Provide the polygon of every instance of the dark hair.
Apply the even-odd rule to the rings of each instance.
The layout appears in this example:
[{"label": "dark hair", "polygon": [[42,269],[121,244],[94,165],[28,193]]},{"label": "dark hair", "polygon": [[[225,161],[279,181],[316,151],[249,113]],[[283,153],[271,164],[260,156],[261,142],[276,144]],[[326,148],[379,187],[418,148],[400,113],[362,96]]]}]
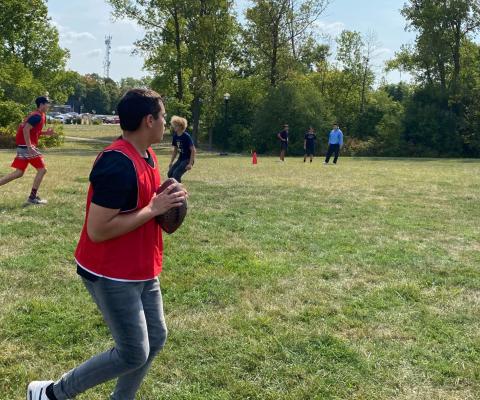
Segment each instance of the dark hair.
[{"label": "dark hair", "polygon": [[158,119],[161,108],[162,97],[157,92],[147,89],[136,88],[126,92],[119,102],[117,108],[117,113],[119,117],[121,129],[125,131],[135,131],[140,127],[142,119],[146,116],[151,114],[156,119]]},{"label": "dark hair", "polygon": [[35,99],[35,103],[38,109],[42,104],[49,104],[50,102],[48,98],[44,96],[40,96]]}]

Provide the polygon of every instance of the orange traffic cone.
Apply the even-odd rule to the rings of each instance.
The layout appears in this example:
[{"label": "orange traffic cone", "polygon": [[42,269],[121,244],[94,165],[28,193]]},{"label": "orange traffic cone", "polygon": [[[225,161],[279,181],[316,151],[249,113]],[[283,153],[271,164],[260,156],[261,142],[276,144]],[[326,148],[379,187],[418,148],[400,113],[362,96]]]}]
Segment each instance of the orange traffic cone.
[{"label": "orange traffic cone", "polygon": [[252,164],[256,165],[257,163],[257,155],[255,151],[254,150],[252,157]]}]

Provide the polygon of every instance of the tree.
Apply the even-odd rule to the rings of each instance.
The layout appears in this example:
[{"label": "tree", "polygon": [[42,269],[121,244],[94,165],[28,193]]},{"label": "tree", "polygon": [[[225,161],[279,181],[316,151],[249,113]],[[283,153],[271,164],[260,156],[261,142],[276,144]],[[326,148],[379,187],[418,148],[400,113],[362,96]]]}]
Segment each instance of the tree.
[{"label": "tree", "polygon": [[217,105],[223,96],[219,92],[219,82],[229,65],[229,60],[233,52],[233,44],[236,32],[238,28],[232,13],[233,2],[229,0],[201,0],[188,8],[186,14],[187,28],[189,32],[187,45],[188,51],[187,63],[190,67],[192,72],[190,83],[193,96],[192,110],[193,120],[193,131],[194,137],[198,137],[198,133],[200,117],[200,109],[203,99],[205,127],[208,133],[208,145],[211,150],[213,142],[213,129],[216,118]]},{"label": "tree", "polygon": [[170,109],[174,112],[192,115],[194,141],[198,139],[202,104],[207,111],[205,121],[211,142],[212,130],[218,96],[219,79],[222,69],[227,67],[236,28],[235,20],[232,14],[232,0],[209,0],[187,1],[159,0],[136,2],[125,0],[110,0],[117,16],[132,18],[147,29],[145,37],[136,44],[139,52],[146,56],[145,67],[155,75],[151,84],[165,95]]},{"label": "tree", "polygon": [[68,54],[67,50],[60,48],[58,41],[58,33],[55,27],[50,22],[46,1],[42,0],[21,1],[17,0],[1,0],[0,5],[0,61],[15,59],[23,64],[32,74],[34,79],[38,80],[46,90],[54,94],[56,93],[56,76],[64,70]]},{"label": "tree", "polygon": [[410,0],[401,11],[408,22],[407,28],[418,32],[416,40],[417,52],[422,64],[417,66],[419,70],[424,72],[427,79],[431,80],[433,76],[438,77],[443,91],[450,89],[454,94],[458,94],[458,82],[461,68],[460,57],[462,41],[480,29],[480,0]]},{"label": "tree", "polygon": [[464,132],[467,126],[474,127],[465,122],[469,118],[472,104],[465,96],[462,79],[464,72],[462,49],[480,29],[480,0],[411,0],[403,6],[402,13],[407,20],[407,29],[416,31],[417,35],[413,46],[404,46],[394,59],[389,63],[388,68],[401,68],[412,73],[419,84],[406,107],[406,137],[412,144],[419,145],[441,154],[451,155],[465,151],[465,139],[470,136]]},{"label": "tree", "polygon": [[5,55],[1,58],[2,66],[0,69],[0,99],[10,100],[22,104],[32,104],[37,95],[45,91],[44,87],[34,77],[32,73],[16,56],[10,55]]},{"label": "tree", "polygon": [[249,46],[251,55],[259,67],[259,72],[266,75],[272,87],[286,77],[289,69],[298,61],[300,52],[297,50],[310,38],[309,29],[325,10],[330,1],[327,0],[253,0],[253,6],[246,11],[247,23],[244,35]]},{"label": "tree", "polygon": [[[144,38],[136,43],[138,51],[146,57],[145,66],[159,77],[164,77],[165,79],[157,79],[156,82],[161,85],[164,93],[169,92],[170,81],[175,83],[175,97],[181,104],[184,100],[184,92],[185,88],[184,81],[185,70],[184,63],[186,30],[185,29],[184,10],[188,3],[183,0],[162,0],[142,1],[120,0],[107,0],[113,6],[113,16],[120,18],[130,18],[146,29],[146,34]],[[174,73],[176,80],[170,79]]]},{"label": "tree", "polygon": [[111,112],[111,100],[107,88],[103,81],[103,78],[96,74],[87,74],[84,78],[86,89],[86,94],[83,103],[84,107],[84,111],[89,113],[106,114]]},{"label": "tree", "polygon": [[313,39],[309,32],[312,25],[324,12],[330,3],[330,0],[289,0],[287,19],[288,32],[289,40],[293,57],[295,60],[299,60],[299,49],[303,47],[308,47],[309,42]]},{"label": "tree", "polygon": [[130,77],[125,77],[127,78],[122,78],[119,83],[119,88],[120,92],[122,95],[129,90],[135,88],[146,88],[151,86],[152,80],[150,77],[145,77],[138,79]]}]

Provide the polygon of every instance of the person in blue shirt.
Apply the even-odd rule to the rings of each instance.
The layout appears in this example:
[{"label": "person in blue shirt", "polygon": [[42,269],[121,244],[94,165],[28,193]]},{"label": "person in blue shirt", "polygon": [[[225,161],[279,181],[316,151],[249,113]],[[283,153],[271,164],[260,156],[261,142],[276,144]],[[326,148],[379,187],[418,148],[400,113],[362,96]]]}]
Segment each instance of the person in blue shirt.
[{"label": "person in blue shirt", "polygon": [[[169,163],[168,177],[173,178],[180,182],[184,173],[192,169],[194,162],[196,151],[192,138],[186,131],[187,125],[187,120],[181,117],[173,116],[170,123],[174,131],[172,142],[172,155],[170,165]],[[178,153],[179,156],[176,162],[174,162],[177,156]]]},{"label": "person in blue shirt", "polygon": [[334,158],[333,163],[336,164],[339,156],[340,150],[343,146],[343,133],[339,128],[338,124],[335,123],[332,130],[329,135],[329,143],[327,153],[324,164],[328,164],[331,156],[334,154]]},{"label": "person in blue shirt", "polygon": [[277,137],[280,141],[280,160],[283,162],[288,148],[288,143],[289,137],[288,139],[289,131],[289,125],[285,124],[282,131],[277,134]]},{"label": "person in blue shirt", "polygon": [[310,127],[308,132],[306,134],[305,132],[304,141],[304,148],[305,152],[304,157],[304,161],[305,163],[308,155],[310,158],[310,163],[312,163],[313,158],[315,151],[316,135],[315,135],[313,127]]}]

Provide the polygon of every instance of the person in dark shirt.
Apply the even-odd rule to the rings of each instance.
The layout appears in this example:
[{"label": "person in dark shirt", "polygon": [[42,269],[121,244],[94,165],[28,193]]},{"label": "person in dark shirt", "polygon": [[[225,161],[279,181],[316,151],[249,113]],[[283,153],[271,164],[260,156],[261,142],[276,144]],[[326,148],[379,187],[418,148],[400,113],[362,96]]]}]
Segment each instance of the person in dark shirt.
[{"label": "person in dark shirt", "polygon": [[[174,131],[172,139],[172,155],[170,165],[169,163],[168,177],[173,178],[180,182],[185,172],[192,169],[194,162],[196,151],[192,138],[186,131],[187,125],[187,119],[177,116],[173,116],[170,123]],[[175,160],[178,153],[179,156],[176,162]]]},{"label": "person in dark shirt", "polygon": [[315,151],[316,137],[313,127],[310,127],[308,132],[306,134],[305,132],[304,143],[304,148],[305,152],[304,157],[304,161],[305,163],[308,156],[310,157],[310,163],[312,162]]},{"label": "person in dark shirt", "polygon": [[285,156],[288,149],[288,145],[289,137],[288,139],[289,131],[289,125],[285,124],[282,131],[277,134],[277,137],[280,141],[280,161],[284,161]]}]

